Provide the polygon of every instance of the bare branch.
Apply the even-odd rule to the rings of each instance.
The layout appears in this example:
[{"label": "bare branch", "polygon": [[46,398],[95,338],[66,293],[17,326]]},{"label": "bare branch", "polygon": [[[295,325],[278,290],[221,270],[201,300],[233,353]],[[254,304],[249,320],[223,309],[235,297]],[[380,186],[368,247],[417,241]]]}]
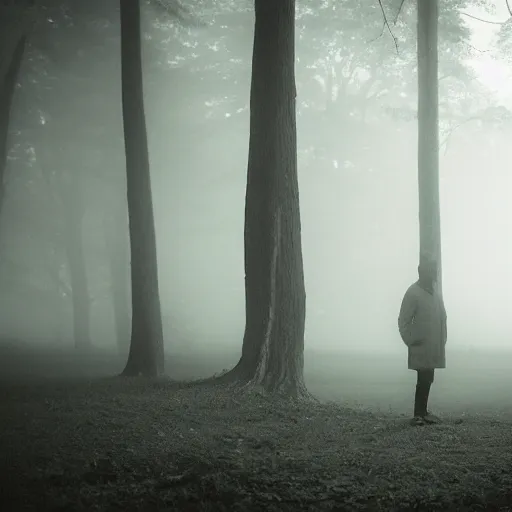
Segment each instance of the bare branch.
[{"label": "bare branch", "polygon": [[440,147],[445,146],[445,154],[446,154],[451,136],[459,129],[470,122],[475,121],[480,121],[494,123],[502,121],[505,119],[505,121],[512,119],[512,116],[508,110],[504,107],[488,107],[470,116],[456,124],[452,125],[444,139],[440,144]]},{"label": "bare branch", "polygon": [[400,14],[402,10],[403,6],[405,2],[405,0],[401,0],[401,5],[400,3],[399,9],[398,9],[394,19],[393,23],[396,27],[396,24],[398,20]]},{"label": "bare branch", "polygon": [[385,27],[385,23],[383,23],[381,30],[381,31],[377,37],[368,41],[368,43],[370,43],[374,42],[380,38],[381,37],[382,37]]},{"label": "bare branch", "polygon": [[477,48],[466,41],[463,41],[464,45],[465,44],[472,49],[480,53],[486,53],[490,51],[490,49],[483,50],[478,48]]},{"label": "bare branch", "polygon": [[[504,21],[497,21],[485,20],[481,18],[471,15],[465,12],[461,12],[460,14],[476,20],[485,23],[489,24],[502,25],[506,23],[510,18]],[[507,7],[508,5],[508,0],[507,1]]]},{"label": "bare branch", "polygon": [[[393,40],[397,54],[399,54],[398,41],[392,31],[383,5],[382,0],[378,0],[379,6],[381,10],[383,18],[383,25],[380,34],[374,39],[367,42],[370,43],[375,41],[381,38],[386,27]],[[395,25],[405,0],[402,0],[398,13],[396,14],[394,23]]]},{"label": "bare branch", "polygon": [[464,125],[474,120],[480,119],[477,116],[471,116],[460,122],[456,124],[451,126],[447,132],[447,134],[444,138],[439,145],[439,148],[442,148],[444,145],[444,154],[446,155],[448,151],[449,142],[453,134],[460,128]]},{"label": "bare branch", "polygon": [[512,9],[510,5],[509,0],[505,0],[505,2],[509,13],[512,17]]}]

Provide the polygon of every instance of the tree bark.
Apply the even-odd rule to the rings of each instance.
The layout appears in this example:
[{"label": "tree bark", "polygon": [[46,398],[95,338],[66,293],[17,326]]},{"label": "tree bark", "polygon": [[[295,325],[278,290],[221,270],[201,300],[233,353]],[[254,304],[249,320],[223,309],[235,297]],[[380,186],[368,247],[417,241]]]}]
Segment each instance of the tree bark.
[{"label": "tree bark", "polygon": [[250,135],[246,193],[244,245],[245,259],[246,324],[240,362],[227,376],[260,386],[267,392],[296,397],[304,396],[306,392],[303,376],[305,309],[306,304],[301,243],[301,227],[297,171],[296,98],[294,64],[295,0],[255,0],[255,25],[250,103]]},{"label": "tree bark", "polygon": [[438,111],[438,0],[430,0],[426,1],[418,0],[417,5],[418,15],[417,32],[418,86],[418,175],[419,197],[420,257],[420,266],[424,265],[427,260],[436,260],[438,271],[438,288],[442,290],[441,232],[440,221],[439,166],[439,134]]},{"label": "tree bark", "polygon": [[141,375],[149,377],[161,374],[164,370],[163,334],[158,283],[156,242],[153,211],[147,138],[143,99],[140,12],[139,0],[120,0],[121,30],[122,105],[126,163],[131,265],[132,307],[132,329],[129,355],[123,376]]}]

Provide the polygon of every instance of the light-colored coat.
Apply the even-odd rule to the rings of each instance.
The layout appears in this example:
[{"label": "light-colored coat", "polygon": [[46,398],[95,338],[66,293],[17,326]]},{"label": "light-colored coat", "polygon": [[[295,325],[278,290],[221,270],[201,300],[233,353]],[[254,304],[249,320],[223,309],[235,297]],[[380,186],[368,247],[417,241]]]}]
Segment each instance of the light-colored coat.
[{"label": "light-colored coat", "polygon": [[431,294],[423,289],[417,282],[410,286],[405,294],[402,302],[398,320],[398,325],[401,338],[408,348],[408,368],[414,370],[423,369],[446,368],[445,356],[445,347],[447,339],[447,331],[446,312],[441,295],[436,290]]}]

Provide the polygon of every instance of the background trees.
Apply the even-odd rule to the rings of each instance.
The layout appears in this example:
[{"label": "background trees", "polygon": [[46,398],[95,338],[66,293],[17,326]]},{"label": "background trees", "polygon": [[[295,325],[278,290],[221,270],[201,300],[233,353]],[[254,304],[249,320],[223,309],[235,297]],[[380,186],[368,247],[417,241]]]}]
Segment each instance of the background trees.
[{"label": "background trees", "polygon": [[5,192],[5,174],[7,163],[7,156],[9,148],[9,137],[10,115],[15,90],[25,50],[28,35],[32,27],[35,15],[34,0],[27,0],[20,2],[12,2],[5,0],[0,3],[0,211],[2,206]]},{"label": "background trees", "polygon": [[[109,150],[105,151],[105,136],[110,133],[111,122],[105,122],[104,117],[116,112],[115,103],[111,103],[111,90],[109,79],[103,85],[95,75],[102,75],[110,64],[103,56],[104,44],[112,46],[109,18],[103,18],[105,10],[94,10],[99,6],[92,4],[87,8],[76,2],[63,3],[50,1],[39,4],[35,22],[27,50],[27,69],[21,81],[17,117],[14,121],[16,159],[27,161],[23,151],[27,151],[34,156],[30,164],[40,175],[49,206],[43,215],[48,223],[46,227],[48,235],[64,258],[61,270],[68,287],[66,298],[71,302],[72,336],[77,348],[87,350],[91,348],[91,322],[93,303],[99,294],[96,288],[98,266],[89,258],[97,249],[99,241],[90,235],[92,226],[101,225],[101,208],[105,189],[116,182],[116,166],[111,164],[118,143],[121,150],[121,137],[109,136]],[[52,216],[46,217],[48,210],[52,211]],[[105,24],[97,23],[98,16]],[[25,168],[27,177],[32,174]]]},{"label": "background trees", "polygon": [[[408,2],[393,31],[398,40],[398,56],[391,35],[382,32],[382,15],[376,2],[344,4],[345,14],[322,2],[308,10],[305,4],[297,5],[297,90],[298,160],[308,301],[307,335],[319,343],[344,345],[356,337],[371,345],[378,325],[381,335],[394,340],[396,304],[417,266],[406,262],[403,255],[417,252],[417,167],[416,4]],[[71,345],[73,301],[64,227],[72,218],[61,205],[61,193],[68,187],[80,189],[85,209],[74,231],[82,231],[90,311],[91,339],[115,345],[117,339],[126,339],[126,331],[116,336],[111,285],[119,283],[117,294],[128,318],[130,298],[127,240],[112,244],[127,280],[111,279],[105,232],[126,233],[128,224],[120,99],[119,28],[117,2],[46,2],[41,2],[14,100],[2,246],[2,323],[20,332],[49,336],[50,325]],[[205,2],[193,3],[204,27],[184,26],[152,4],[142,6],[147,127],[158,247],[159,278],[165,336],[171,350],[186,350],[192,342],[213,351],[221,342],[237,349],[244,324],[243,250],[242,246],[245,169],[248,148],[250,67],[254,16],[252,2]],[[498,234],[508,230],[508,217],[493,207],[485,207],[486,224],[479,237],[495,250],[487,250],[472,236],[471,227],[483,222],[471,206],[484,186],[497,198],[504,190],[502,178],[507,121],[491,114],[500,103],[476,74],[471,59],[481,56],[460,12],[472,8],[472,2],[449,2],[440,5],[439,41],[441,153],[440,158],[441,202],[444,207],[444,262],[447,293],[465,286],[462,274],[487,261],[495,274],[506,274],[507,246]],[[449,305],[453,318],[488,306],[460,299]],[[22,325],[12,315],[29,296],[34,303]],[[341,308],[337,297],[345,290],[351,290],[351,307]],[[501,280],[482,277],[478,279],[493,293]],[[391,22],[400,2],[383,5]],[[363,311],[376,319],[373,326],[359,318]],[[486,329],[498,329],[489,309]],[[45,310],[45,329],[33,328]],[[364,279],[349,269],[365,268]],[[461,339],[470,336],[460,321]]]}]

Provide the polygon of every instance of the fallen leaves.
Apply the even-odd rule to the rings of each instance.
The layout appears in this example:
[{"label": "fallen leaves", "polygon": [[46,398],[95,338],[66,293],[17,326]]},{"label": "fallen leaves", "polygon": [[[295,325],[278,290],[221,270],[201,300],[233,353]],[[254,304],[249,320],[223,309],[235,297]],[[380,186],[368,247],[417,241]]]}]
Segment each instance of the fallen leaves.
[{"label": "fallen leaves", "polygon": [[4,420],[0,437],[0,452],[5,456],[0,468],[7,471],[9,458],[16,461],[16,470],[10,472],[11,499],[28,500],[40,511],[67,504],[82,503],[72,510],[294,510],[334,510],[343,507],[353,510],[377,510],[446,509],[472,497],[460,510],[474,510],[483,503],[503,503],[512,484],[512,454],[503,447],[512,446],[512,425],[491,418],[466,416],[463,426],[449,419],[441,425],[413,429],[403,417],[352,409],[333,403],[277,401],[247,390],[242,394],[224,386],[191,388],[168,381],[147,382],[141,379],[108,379],[70,385],[50,383],[35,387],[26,386],[3,404]]}]

